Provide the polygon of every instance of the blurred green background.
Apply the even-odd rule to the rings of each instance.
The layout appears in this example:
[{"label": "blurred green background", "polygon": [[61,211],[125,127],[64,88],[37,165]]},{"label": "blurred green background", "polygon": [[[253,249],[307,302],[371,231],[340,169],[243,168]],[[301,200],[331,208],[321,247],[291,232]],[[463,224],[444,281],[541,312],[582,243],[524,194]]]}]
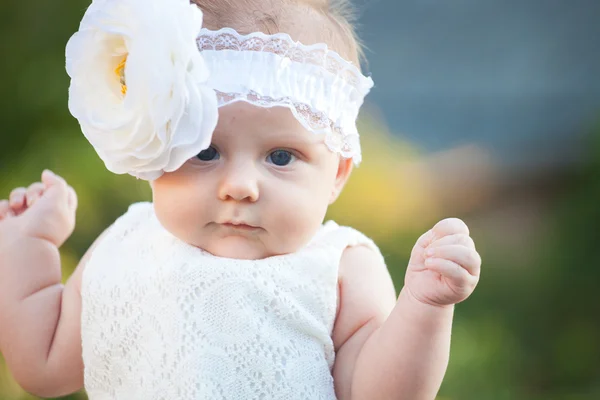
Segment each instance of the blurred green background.
[{"label": "blurred green background", "polygon": [[[508,160],[494,150],[494,140],[478,141],[476,132],[451,131],[452,136],[462,140],[440,141],[434,150],[389,117],[396,106],[377,93],[379,87],[382,93],[394,82],[376,79],[378,85],[360,120],[364,157],[363,165],[356,171],[341,198],[330,210],[329,217],[362,230],[377,241],[386,257],[396,285],[400,289],[409,252],[417,237],[439,219],[456,215],[468,223],[484,262],[481,282],[472,298],[457,307],[453,334],[451,362],[438,399],[542,400],[600,399],[600,300],[600,262],[596,234],[600,220],[600,119],[582,115],[574,128],[554,126],[564,140],[551,148],[544,136],[526,136],[530,125],[506,120],[523,131],[502,145],[517,152],[527,143],[533,160],[537,147],[557,156],[539,163]],[[2,6],[0,84],[0,198],[6,198],[12,188],[37,181],[43,168],[49,168],[64,176],[80,196],[76,230],[62,249],[65,279],[95,237],[124,212],[131,202],[151,199],[148,184],[128,176],[117,176],[107,172],[67,111],[68,78],[64,70],[64,48],[69,36],[75,32],[88,1],[8,2]],[[16,386],[0,357],[0,399],[15,400],[35,399]],[[373,10],[362,28],[373,42],[394,50],[395,37],[375,38]],[[367,53],[373,73],[388,61],[381,51],[375,54]],[[548,100],[557,94],[561,82],[549,82],[543,91]],[[458,107],[454,117],[468,124],[471,109]],[[528,116],[541,122],[556,116],[552,113],[531,111]],[[575,157],[565,163],[564,143],[578,149]],[[368,10],[383,9],[392,2],[372,4]],[[600,116],[600,89],[596,97],[595,115]],[[67,399],[86,399],[85,393],[77,393]],[[487,54],[486,63],[495,65],[494,55]],[[598,88],[597,78],[586,87]],[[497,114],[505,103],[497,103]]]}]

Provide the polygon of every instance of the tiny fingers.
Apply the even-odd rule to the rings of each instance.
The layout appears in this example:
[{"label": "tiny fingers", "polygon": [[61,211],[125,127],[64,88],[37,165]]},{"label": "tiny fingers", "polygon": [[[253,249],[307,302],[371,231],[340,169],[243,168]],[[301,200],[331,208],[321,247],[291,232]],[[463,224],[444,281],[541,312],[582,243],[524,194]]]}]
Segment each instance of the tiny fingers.
[{"label": "tiny fingers", "polygon": [[25,203],[25,197],[27,190],[23,187],[19,187],[12,190],[9,196],[9,201],[10,207],[14,209],[23,207]]},{"label": "tiny fingers", "polygon": [[452,286],[459,290],[461,292],[467,292],[473,289],[477,285],[479,278],[478,276],[471,275],[468,271],[456,263],[447,259],[435,258],[426,259],[425,266],[430,270],[439,273],[444,278],[452,282]]},{"label": "tiny fingers", "polygon": [[428,247],[428,248],[444,246],[445,245],[461,245],[471,249],[475,249],[475,244],[472,238],[466,234],[462,233],[460,234],[456,234],[445,236],[439,239],[432,242]]},{"label": "tiny fingers", "polygon": [[27,207],[31,207],[42,195],[44,191],[45,187],[41,182],[37,182],[32,184],[27,188],[26,197],[26,203]]},{"label": "tiny fingers", "polygon": [[424,250],[431,244],[434,239],[434,235],[431,229],[420,236],[413,247],[411,251],[411,260],[421,260],[419,263],[423,261],[422,255]]},{"label": "tiny fingers", "polygon": [[68,189],[68,204],[70,209],[77,209],[78,204],[78,200],[77,195],[74,189],[69,184]]},{"label": "tiny fingers", "polygon": [[426,247],[430,245],[435,238],[432,230],[429,230],[421,235],[418,239],[416,243],[416,247],[426,248]]},{"label": "tiny fingers", "polygon": [[41,179],[46,188],[47,189],[52,186],[58,184],[66,184],[65,180],[61,177],[53,172],[47,169],[42,172]]},{"label": "tiny fingers", "polygon": [[0,200],[0,220],[4,219],[8,217],[14,216],[14,213],[11,208],[8,200]]},{"label": "tiny fingers", "polygon": [[461,245],[446,245],[431,247],[426,251],[426,256],[425,265],[428,266],[427,262],[428,260],[437,259],[445,260],[453,262],[473,276],[478,276],[480,272],[481,261],[481,257],[474,249]]},{"label": "tiny fingers", "polygon": [[456,218],[447,218],[440,221],[432,228],[432,230],[436,238],[439,239],[449,235],[458,234],[464,234],[469,235],[470,233],[468,226],[460,219]]},{"label": "tiny fingers", "polygon": [[20,214],[25,208],[26,194],[26,190],[23,186],[12,190],[9,196],[9,205],[15,215]]},{"label": "tiny fingers", "polygon": [[437,272],[443,276],[449,278],[453,280],[460,280],[464,279],[469,275],[467,271],[455,262],[448,260],[440,258],[429,258],[425,260],[425,265],[427,269]]},{"label": "tiny fingers", "polygon": [[44,170],[42,174],[42,183],[44,184],[47,195],[52,201],[60,203],[65,203],[66,205],[70,205],[69,193],[68,188],[69,186],[63,178],[49,170]]}]

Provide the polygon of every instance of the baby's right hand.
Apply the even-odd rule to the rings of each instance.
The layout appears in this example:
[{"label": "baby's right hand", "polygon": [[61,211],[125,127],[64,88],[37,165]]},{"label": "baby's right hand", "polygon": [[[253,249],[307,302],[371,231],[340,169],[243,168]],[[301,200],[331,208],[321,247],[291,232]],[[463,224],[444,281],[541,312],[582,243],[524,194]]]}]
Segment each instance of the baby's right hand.
[{"label": "baby's right hand", "polygon": [[24,235],[49,241],[59,248],[72,233],[75,225],[75,213],[77,206],[77,197],[74,189],[67,184],[64,179],[47,170],[42,173],[41,182],[32,183],[28,188],[17,188],[12,191],[8,200],[0,200],[0,236]]}]

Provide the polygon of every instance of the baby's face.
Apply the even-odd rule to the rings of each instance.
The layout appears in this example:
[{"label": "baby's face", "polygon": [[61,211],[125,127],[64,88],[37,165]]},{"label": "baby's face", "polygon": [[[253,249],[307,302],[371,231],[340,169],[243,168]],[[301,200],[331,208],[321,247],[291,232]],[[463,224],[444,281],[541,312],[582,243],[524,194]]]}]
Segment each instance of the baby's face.
[{"label": "baby's face", "polygon": [[244,259],[257,259],[294,252],[307,243],[320,227],[329,204],[335,200],[350,172],[351,162],[340,158],[326,147],[323,135],[317,135],[305,130],[287,108],[262,108],[240,102],[220,108],[219,122],[213,136],[212,146],[174,172],[165,174],[152,183],[154,204],[157,216],[164,227],[180,239],[220,257]]}]

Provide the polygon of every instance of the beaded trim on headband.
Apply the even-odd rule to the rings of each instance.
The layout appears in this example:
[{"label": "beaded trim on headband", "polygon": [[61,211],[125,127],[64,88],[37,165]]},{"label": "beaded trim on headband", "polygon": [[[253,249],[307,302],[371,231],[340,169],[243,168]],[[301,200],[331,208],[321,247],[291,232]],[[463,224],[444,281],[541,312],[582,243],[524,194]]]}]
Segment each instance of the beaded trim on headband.
[{"label": "beaded trim on headband", "polygon": [[207,84],[216,91],[219,107],[238,101],[243,101],[262,107],[282,106],[289,108],[298,121],[307,129],[315,133],[326,135],[326,144],[333,151],[353,160],[357,165],[361,159],[359,137],[355,123],[364,98],[373,85],[372,79],[362,75],[358,68],[322,43],[305,45],[292,39],[288,34],[282,33],[267,35],[261,32],[242,35],[229,27],[214,31],[202,28],[197,39],[198,47],[211,73]]}]

